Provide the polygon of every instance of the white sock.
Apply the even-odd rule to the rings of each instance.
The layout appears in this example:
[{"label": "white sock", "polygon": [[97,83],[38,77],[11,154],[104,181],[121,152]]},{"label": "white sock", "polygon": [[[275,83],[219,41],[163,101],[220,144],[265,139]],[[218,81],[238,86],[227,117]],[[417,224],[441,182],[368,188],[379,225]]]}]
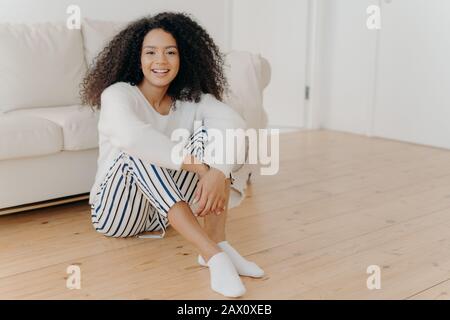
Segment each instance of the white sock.
[{"label": "white sock", "polygon": [[[230,258],[236,269],[239,274],[243,276],[256,277],[256,278],[264,276],[264,272],[256,263],[249,261],[244,258],[226,241],[223,241],[217,244]],[[198,263],[203,266],[207,266],[202,256],[200,254],[198,257]]]},{"label": "white sock", "polygon": [[210,273],[211,289],[227,297],[238,297],[242,295],[247,291],[241,280],[233,264],[230,259],[225,252],[222,251],[212,256],[207,263],[208,268],[209,266]]}]

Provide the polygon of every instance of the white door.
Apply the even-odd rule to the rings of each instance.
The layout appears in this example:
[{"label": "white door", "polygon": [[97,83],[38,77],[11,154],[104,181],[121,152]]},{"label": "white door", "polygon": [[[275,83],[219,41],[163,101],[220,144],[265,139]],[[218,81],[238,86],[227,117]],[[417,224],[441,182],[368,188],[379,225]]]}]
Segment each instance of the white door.
[{"label": "white door", "polygon": [[264,104],[268,115],[270,127],[291,128],[300,128],[305,126],[305,91],[307,51],[308,0],[237,0],[232,2],[232,48],[236,50],[245,50],[255,53],[259,53],[269,60],[272,69],[271,82],[265,91]]},{"label": "white door", "polygon": [[376,86],[376,100],[373,123],[374,134],[378,136],[436,146],[450,148],[450,0],[392,0],[388,2],[381,1],[381,26],[379,44],[378,75]]}]

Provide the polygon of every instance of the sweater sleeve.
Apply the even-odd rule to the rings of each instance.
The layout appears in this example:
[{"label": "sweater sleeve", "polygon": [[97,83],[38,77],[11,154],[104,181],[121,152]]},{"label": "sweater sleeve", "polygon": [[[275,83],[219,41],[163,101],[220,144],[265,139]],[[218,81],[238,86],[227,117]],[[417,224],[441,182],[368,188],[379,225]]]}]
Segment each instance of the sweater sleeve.
[{"label": "sweater sleeve", "polygon": [[182,165],[182,155],[172,154],[172,151],[177,143],[172,141],[167,136],[155,129],[152,125],[141,120],[136,110],[136,101],[134,96],[118,85],[114,85],[104,90],[101,96],[101,109],[99,122],[98,126],[99,132],[109,139],[112,145],[125,152],[146,162],[170,169],[179,170]]},{"label": "sweater sleeve", "polygon": [[[226,177],[230,177],[230,173],[234,171],[234,168],[240,165],[239,159],[245,156],[245,137],[244,140],[238,138],[234,139],[234,144],[227,138],[226,129],[241,129],[245,131],[247,127],[246,123],[238,113],[228,105],[218,100],[212,94],[204,94],[198,109],[197,119],[202,120],[206,128],[208,134],[209,140],[205,149],[205,156],[204,161],[211,166],[223,172]],[[213,130],[219,133],[225,138],[223,143],[214,142],[215,138],[211,139]],[[218,150],[222,154],[223,158],[218,157],[214,157],[215,151],[212,150]],[[234,155],[232,162],[226,161],[230,153]]]}]

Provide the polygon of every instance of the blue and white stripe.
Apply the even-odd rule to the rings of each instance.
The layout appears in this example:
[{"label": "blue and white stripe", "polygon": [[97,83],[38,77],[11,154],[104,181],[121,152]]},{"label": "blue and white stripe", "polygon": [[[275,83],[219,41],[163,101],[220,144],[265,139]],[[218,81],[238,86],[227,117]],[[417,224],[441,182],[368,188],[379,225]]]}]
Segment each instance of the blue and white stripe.
[{"label": "blue and white stripe", "polygon": [[[116,237],[125,237],[134,236],[144,232],[162,230],[161,235],[146,235],[140,237],[151,238],[163,238],[167,227],[169,224],[167,216],[168,211],[176,202],[183,201],[192,204],[194,192],[198,182],[198,177],[196,173],[184,170],[174,170],[165,168],[149,163],[145,163],[141,160],[126,153],[122,152],[114,161],[100,186],[96,196],[97,201],[91,207],[93,227],[99,232],[107,236]],[[199,126],[191,136],[186,146],[190,153],[202,160],[204,152],[204,147],[207,141],[207,132],[203,126]]]}]

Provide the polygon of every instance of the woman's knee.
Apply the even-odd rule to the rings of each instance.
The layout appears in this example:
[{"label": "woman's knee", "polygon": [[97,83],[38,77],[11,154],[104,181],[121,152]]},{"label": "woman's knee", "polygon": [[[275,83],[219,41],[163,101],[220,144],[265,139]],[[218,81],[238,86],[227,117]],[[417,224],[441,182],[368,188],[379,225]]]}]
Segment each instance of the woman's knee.
[{"label": "woman's knee", "polygon": [[189,206],[185,200],[181,200],[177,201],[171,205],[166,213],[165,213],[167,217],[168,220],[171,215],[172,217],[171,213],[182,210],[185,210],[189,208]]}]

